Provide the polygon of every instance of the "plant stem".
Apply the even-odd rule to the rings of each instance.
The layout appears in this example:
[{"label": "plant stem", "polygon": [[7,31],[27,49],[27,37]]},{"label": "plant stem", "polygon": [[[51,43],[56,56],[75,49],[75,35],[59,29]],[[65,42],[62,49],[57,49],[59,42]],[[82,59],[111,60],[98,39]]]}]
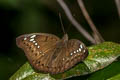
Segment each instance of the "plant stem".
[{"label": "plant stem", "polygon": [[116,5],[118,12],[118,13],[120,19],[120,0],[115,0]]},{"label": "plant stem", "polygon": [[87,21],[93,32],[93,35],[95,40],[97,44],[104,42],[104,40],[99,32],[94,24],[87,11],[82,0],[77,0],[80,7],[84,16]]},{"label": "plant stem", "polygon": [[77,29],[84,37],[92,43],[95,44],[95,41],[93,37],[80,25],[75,19],[72,15],[67,5],[65,4],[63,0],[57,0],[60,5],[63,9],[66,15],[70,21]]}]

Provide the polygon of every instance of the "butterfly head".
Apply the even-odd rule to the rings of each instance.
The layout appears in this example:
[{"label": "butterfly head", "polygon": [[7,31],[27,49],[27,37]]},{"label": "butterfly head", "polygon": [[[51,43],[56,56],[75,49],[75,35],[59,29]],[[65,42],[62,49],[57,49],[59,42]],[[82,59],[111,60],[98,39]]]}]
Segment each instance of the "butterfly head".
[{"label": "butterfly head", "polygon": [[65,34],[62,39],[63,41],[64,42],[68,41],[68,36],[69,35]]}]

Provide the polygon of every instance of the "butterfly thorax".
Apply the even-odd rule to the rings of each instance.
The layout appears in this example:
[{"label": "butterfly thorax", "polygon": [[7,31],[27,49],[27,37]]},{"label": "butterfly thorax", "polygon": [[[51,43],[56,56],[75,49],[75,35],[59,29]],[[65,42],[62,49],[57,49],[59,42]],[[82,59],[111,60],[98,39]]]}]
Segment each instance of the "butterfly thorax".
[{"label": "butterfly thorax", "polygon": [[62,39],[62,42],[65,43],[68,41],[68,35],[66,34],[65,33]]}]

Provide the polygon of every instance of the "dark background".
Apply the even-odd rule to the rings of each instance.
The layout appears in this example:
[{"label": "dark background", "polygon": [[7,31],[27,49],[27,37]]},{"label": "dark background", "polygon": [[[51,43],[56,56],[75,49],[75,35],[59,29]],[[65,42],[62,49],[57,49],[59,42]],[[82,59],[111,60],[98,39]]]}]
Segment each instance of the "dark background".
[{"label": "dark background", "polygon": [[[63,36],[63,32],[61,27],[60,20],[58,14],[61,13],[62,17],[62,19],[65,29],[66,30],[68,34],[70,39],[73,38],[74,38],[78,39],[82,41],[88,46],[92,45],[91,44],[90,42],[83,37],[69,21],[65,15],[62,9],[59,5],[56,0],[0,0],[0,79],[2,80],[6,80],[14,73],[19,69],[19,67],[25,63],[27,59],[26,58],[23,51],[16,46],[16,37],[17,37],[22,34],[40,32],[47,33],[51,33],[61,37]],[[84,0],[85,5],[93,21],[97,27],[97,28],[103,37],[106,41],[111,41],[115,42],[120,43],[120,19],[118,15],[116,6],[114,0]],[[92,33],[92,32],[81,11],[78,5],[76,0],[65,0],[65,1],[68,5],[73,15],[80,24],[90,33]]]}]

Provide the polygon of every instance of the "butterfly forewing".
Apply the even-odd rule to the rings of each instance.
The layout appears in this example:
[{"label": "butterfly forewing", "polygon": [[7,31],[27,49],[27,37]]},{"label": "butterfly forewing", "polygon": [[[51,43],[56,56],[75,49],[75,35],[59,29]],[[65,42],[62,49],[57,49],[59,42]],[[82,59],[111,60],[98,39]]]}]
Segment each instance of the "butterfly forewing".
[{"label": "butterfly forewing", "polygon": [[76,39],[67,40],[67,36],[65,35],[61,40],[56,36],[51,34],[39,33],[34,33],[36,34],[31,34],[23,35],[17,38],[17,44],[19,47],[23,49],[29,61],[34,68],[39,71],[46,72],[46,73],[48,72],[52,74],[55,74],[63,72],[71,68],[72,67],[77,63],[83,60],[87,57],[88,53],[87,49],[84,44],[80,41]]},{"label": "butterfly forewing", "polygon": [[[57,36],[51,34],[41,33],[32,33],[34,34],[29,34],[23,35],[19,37],[16,39],[17,43],[18,46],[23,49],[29,61],[33,66],[34,67],[36,67],[36,63],[37,63],[40,61],[37,59],[41,58],[39,59],[42,60],[42,62],[41,64],[43,65],[42,63],[44,63],[44,61],[45,61],[47,57],[45,57],[45,60],[44,57],[41,56],[47,56],[46,55],[50,56],[52,54],[51,52],[55,49],[56,45],[55,47],[56,43],[60,40]],[[46,54],[49,52],[50,52],[50,54]]]}]

